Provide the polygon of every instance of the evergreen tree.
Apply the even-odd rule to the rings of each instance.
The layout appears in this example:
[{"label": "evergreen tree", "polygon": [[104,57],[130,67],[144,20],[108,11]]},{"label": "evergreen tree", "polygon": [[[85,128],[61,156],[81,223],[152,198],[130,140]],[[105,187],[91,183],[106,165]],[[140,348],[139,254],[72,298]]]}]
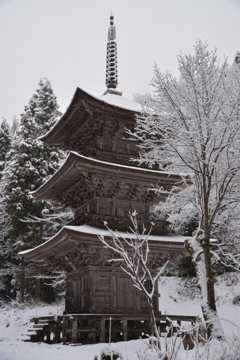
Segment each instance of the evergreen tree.
[{"label": "evergreen tree", "polygon": [[44,202],[36,202],[31,193],[46,181],[49,176],[53,175],[59,166],[59,162],[64,158],[64,153],[52,147],[45,147],[39,137],[48,132],[57,120],[60,114],[56,98],[48,80],[44,79],[39,81],[39,86],[29,103],[25,108],[25,112],[21,116],[18,134],[12,151],[8,158],[8,165],[6,168],[6,175],[8,179],[5,190],[6,196],[6,209],[9,216],[9,225],[10,223],[9,235],[13,248],[17,251],[33,247],[39,243],[39,226],[23,221],[32,216],[41,218],[43,209],[51,209],[51,204]]},{"label": "evergreen tree", "polygon": [[[12,288],[11,284],[15,270],[15,264],[14,257],[11,250],[8,245],[7,237],[8,227],[8,217],[6,211],[6,205],[4,199],[4,191],[6,179],[2,178],[6,162],[7,155],[11,148],[12,139],[9,126],[6,120],[4,118],[0,127],[0,142],[1,146],[0,151],[0,299],[8,300],[12,295]],[[10,261],[11,258],[14,261]]]},{"label": "evergreen tree", "polygon": [[[7,224],[5,224],[5,233],[4,240],[5,246],[8,250],[11,264],[15,264],[19,263],[18,251],[34,247],[44,240],[42,237],[42,231],[44,226],[44,236],[49,236],[52,226],[43,225],[43,216],[47,214],[55,219],[56,216],[51,215],[61,211],[48,202],[35,201],[31,193],[44,183],[48,178],[54,174],[59,167],[61,162],[65,157],[65,153],[50,146],[46,147],[39,138],[48,132],[58,119],[60,114],[56,98],[54,94],[50,82],[46,79],[40,80],[38,88],[33,95],[20,118],[19,129],[14,132],[12,146],[5,158],[6,164],[2,174],[2,190],[3,198],[2,207],[0,211]],[[61,223],[58,218],[58,223]]]},{"label": "evergreen tree", "polygon": [[18,131],[19,127],[19,122],[17,118],[15,117],[13,117],[13,119],[11,129],[11,134],[13,138],[14,138]]},{"label": "evergreen tree", "polygon": [[18,257],[11,247],[9,243],[8,233],[9,227],[8,216],[6,210],[6,205],[4,201],[4,197],[2,195],[4,184],[0,181],[0,194],[1,192],[0,199],[0,300],[7,301],[11,299],[11,298],[15,298],[16,290],[14,284],[18,270]]},{"label": "evergreen tree", "polygon": [[11,140],[10,129],[6,119],[3,119],[1,124],[0,127],[0,145],[1,143],[0,152],[0,178],[5,165],[6,154],[7,154],[10,149],[11,145]]}]

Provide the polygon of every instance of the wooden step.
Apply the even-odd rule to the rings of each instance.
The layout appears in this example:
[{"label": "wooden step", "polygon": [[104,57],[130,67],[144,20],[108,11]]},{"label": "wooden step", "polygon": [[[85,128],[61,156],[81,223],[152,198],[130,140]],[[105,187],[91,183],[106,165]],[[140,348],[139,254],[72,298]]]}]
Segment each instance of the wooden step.
[{"label": "wooden step", "polygon": [[47,321],[54,320],[54,316],[43,316],[41,317],[35,317],[30,320],[32,322]]},{"label": "wooden step", "polygon": [[[36,329],[42,330],[43,328],[43,324],[35,324],[34,323],[33,328]],[[46,325],[48,325],[47,323]]]}]

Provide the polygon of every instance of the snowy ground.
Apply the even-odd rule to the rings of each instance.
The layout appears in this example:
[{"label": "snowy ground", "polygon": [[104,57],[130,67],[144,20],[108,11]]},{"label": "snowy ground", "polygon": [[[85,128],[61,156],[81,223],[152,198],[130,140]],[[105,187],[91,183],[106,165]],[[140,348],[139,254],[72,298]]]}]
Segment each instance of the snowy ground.
[{"label": "snowy ground", "polygon": [[[1,308],[0,319],[0,360],[64,360],[68,359],[75,360],[94,360],[95,355],[100,360],[100,352],[104,344],[87,345],[79,346],[68,346],[60,344],[53,345],[24,342],[31,318],[37,316],[60,314],[63,312],[63,304],[35,306],[13,304]],[[232,349],[235,345],[231,343],[236,339],[240,339],[240,305],[233,305],[233,298],[240,294],[240,281],[235,274],[228,276],[224,275],[218,278],[217,286],[218,310],[226,334],[230,344],[230,348],[228,345],[216,343],[212,344],[212,351],[208,356],[206,346],[199,345],[199,347],[187,352],[181,347],[177,356],[172,358],[174,360],[213,360],[221,359],[219,353],[220,352],[224,353],[224,349]],[[179,278],[171,277],[163,277],[160,284],[161,293],[160,304],[163,313],[170,314],[176,314],[201,315],[201,311],[199,305],[199,297],[194,283],[186,282]],[[124,360],[138,360],[136,352],[140,349],[145,350],[146,346],[143,340],[135,340],[127,342],[120,342],[115,344],[122,353]],[[168,338],[170,348],[174,339]],[[166,339],[162,338],[163,346]],[[239,360],[240,358],[240,349],[239,351]]]}]

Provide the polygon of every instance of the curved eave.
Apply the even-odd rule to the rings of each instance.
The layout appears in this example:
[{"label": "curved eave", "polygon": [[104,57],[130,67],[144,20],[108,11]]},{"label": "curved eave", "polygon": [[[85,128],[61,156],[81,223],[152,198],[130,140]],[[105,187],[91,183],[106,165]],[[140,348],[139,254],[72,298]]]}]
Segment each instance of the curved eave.
[{"label": "curved eave", "polygon": [[46,255],[50,255],[52,251],[55,252],[57,247],[59,247],[64,241],[67,246],[67,236],[68,234],[65,228],[63,227],[55,236],[43,243],[32,249],[30,249],[19,252],[19,255],[23,257],[25,261],[32,261],[43,260],[49,256]]},{"label": "curved eave", "polygon": [[[90,94],[79,88],[77,88],[71,102],[63,116],[59,120],[48,133],[41,137],[40,139],[47,144],[52,145],[57,145],[58,142],[57,137],[61,134],[59,144],[62,140],[62,138],[67,131],[73,120],[74,122],[74,115],[78,108],[79,104],[83,101],[87,103],[88,107],[94,104],[104,108],[104,110],[110,114],[114,113],[119,115],[124,112],[130,118],[134,120],[136,113],[140,113],[140,108],[139,111],[129,108],[127,104],[125,105],[123,100],[123,106],[121,106],[121,101],[117,101],[114,105],[113,101],[109,100],[107,96],[96,97]],[[121,98],[121,96],[117,95],[111,95],[117,97]]]},{"label": "curved eave", "polygon": [[[61,251],[62,251],[69,247],[73,244],[84,242],[92,241],[94,240],[99,247],[103,246],[98,237],[101,235],[107,240],[111,240],[112,236],[108,230],[99,228],[92,227],[88,225],[82,225],[80,226],[66,226],[61,229],[57,234],[50,239],[44,243],[32,249],[26,250],[18,253],[23,257],[25,261],[34,261],[45,260],[52,257],[61,257],[62,255]],[[172,250],[177,249],[183,249],[185,240],[187,240],[185,236],[169,234],[164,236],[149,235],[148,240],[150,245],[154,246],[158,246],[162,248],[171,248]],[[124,238],[128,238],[132,237],[132,234],[125,232],[119,232],[114,231],[113,233],[117,236]]]},{"label": "curved eave", "polygon": [[106,176],[110,176],[114,174],[118,174],[118,176],[128,176],[135,177],[139,179],[152,179],[156,182],[164,180],[165,182],[170,184],[174,184],[181,179],[180,175],[170,173],[166,172],[130,166],[122,165],[106,162],[99,160],[87,157],[74,152],[70,152],[66,160],[60,169],[46,182],[38,189],[31,194],[38,200],[53,200],[52,193],[51,189],[64,185],[66,189],[74,185],[78,179],[81,172],[85,170],[94,172],[94,170],[99,171],[106,173]]}]

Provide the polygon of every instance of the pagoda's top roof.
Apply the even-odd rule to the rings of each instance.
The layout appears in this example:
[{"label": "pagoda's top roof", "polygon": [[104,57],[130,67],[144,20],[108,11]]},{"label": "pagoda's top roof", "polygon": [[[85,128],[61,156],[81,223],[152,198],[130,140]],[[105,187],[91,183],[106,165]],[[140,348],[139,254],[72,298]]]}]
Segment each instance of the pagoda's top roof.
[{"label": "pagoda's top roof", "polygon": [[116,94],[107,91],[106,93],[100,96],[94,96],[87,92],[79,88],[77,88],[71,102],[66,111],[56,124],[52,127],[48,133],[41,137],[41,140],[49,144],[55,144],[65,136],[69,136],[69,133],[72,129],[72,132],[76,131],[76,124],[78,129],[85,123],[86,119],[92,116],[94,111],[103,111],[112,115],[127,118],[134,120],[137,112],[141,113],[141,105],[126,98]]},{"label": "pagoda's top roof", "polygon": [[[43,260],[48,258],[52,256],[62,256],[61,252],[72,251],[74,244],[86,243],[87,244],[89,243],[89,239],[93,240],[93,237],[99,245],[99,247],[103,247],[103,246],[98,237],[101,235],[108,239],[112,238],[112,235],[108,229],[105,229],[94,227],[87,225],[82,225],[80,226],[65,226],[54,236],[42,244],[32,249],[25,250],[18,253],[27,261],[32,261]],[[170,234],[163,236],[150,235],[148,237],[148,241],[153,244],[161,246],[165,248],[168,247],[175,248],[183,248],[184,241],[187,239],[185,236],[180,235]],[[113,231],[113,234],[119,237],[128,239],[133,237],[133,234],[128,232],[121,232]]]},{"label": "pagoda's top roof", "polygon": [[126,98],[122,96],[116,95],[111,93],[108,93],[104,94],[99,97],[94,97],[107,104],[112,106],[119,107],[119,108],[135,112],[141,112],[142,110],[141,106],[140,104]]}]

